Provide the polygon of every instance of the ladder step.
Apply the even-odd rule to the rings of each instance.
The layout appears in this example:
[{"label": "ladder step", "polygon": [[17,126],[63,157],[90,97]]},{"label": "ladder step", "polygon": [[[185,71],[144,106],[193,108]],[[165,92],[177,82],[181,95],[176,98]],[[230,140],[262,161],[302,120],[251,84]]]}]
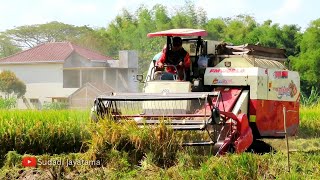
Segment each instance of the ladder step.
[{"label": "ladder step", "polygon": [[[174,130],[178,130],[176,131],[182,130],[180,131],[187,130],[204,130],[206,126],[205,124],[199,124],[197,125],[169,125],[167,126],[173,129]],[[157,125],[150,125],[146,124],[144,125],[138,125],[138,127],[153,127]]]},{"label": "ladder step", "polygon": [[197,125],[173,125],[169,127],[172,127],[172,129],[177,130],[204,130],[206,126],[205,124],[201,124]]},{"label": "ladder step", "polygon": [[276,134],[288,134],[285,132],[276,132]]},{"label": "ladder step", "polygon": [[174,125],[172,124],[190,125],[200,125],[205,124],[205,121],[203,120],[173,120],[167,121],[151,120],[138,120],[140,121],[136,121],[138,125],[143,124],[159,124],[161,123],[170,124]]},{"label": "ladder step", "polygon": [[208,146],[213,145],[216,143],[213,141],[205,141],[201,142],[202,141],[198,142],[185,142],[181,145],[186,146]]}]

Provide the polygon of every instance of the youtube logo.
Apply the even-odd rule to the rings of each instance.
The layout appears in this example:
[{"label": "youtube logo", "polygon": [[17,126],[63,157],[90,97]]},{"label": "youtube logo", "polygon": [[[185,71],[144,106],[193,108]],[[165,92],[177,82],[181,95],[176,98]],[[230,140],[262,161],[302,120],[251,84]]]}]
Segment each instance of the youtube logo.
[{"label": "youtube logo", "polygon": [[36,157],[23,157],[22,160],[22,166],[27,167],[36,167],[37,163],[37,161]]}]

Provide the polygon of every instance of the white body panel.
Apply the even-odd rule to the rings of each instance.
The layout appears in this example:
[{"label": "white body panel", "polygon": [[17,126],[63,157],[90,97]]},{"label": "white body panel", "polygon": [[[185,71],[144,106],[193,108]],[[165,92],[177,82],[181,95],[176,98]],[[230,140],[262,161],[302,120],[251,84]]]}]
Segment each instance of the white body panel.
[{"label": "white body panel", "polygon": [[[191,83],[189,82],[181,82],[169,80],[155,80],[157,81],[152,81],[146,82],[146,86],[144,90],[145,93],[186,93],[191,92]],[[179,113],[183,114],[187,113],[185,112],[190,109],[190,102],[186,100],[182,101],[155,101],[143,102],[143,109],[152,110],[174,110],[175,113]]]},{"label": "white body panel", "polygon": [[[207,68],[205,73],[204,80],[204,85],[229,86],[250,86],[250,99],[259,99],[285,101],[296,101],[299,95],[300,91],[300,80],[299,76],[297,72],[284,70],[274,69],[268,69],[256,67],[250,67],[246,68]],[[287,72],[288,76],[282,77],[275,76],[275,71],[276,73],[283,72]]]},{"label": "white body panel", "polygon": [[175,93],[179,92],[180,93],[184,93],[191,92],[191,86],[190,82],[177,81],[169,80],[157,80],[155,81],[150,81],[145,83],[147,83],[145,87],[145,93]]},{"label": "white body panel", "polygon": [[239,99],[235,105],[232,111],[233,114],[237,115],[241,113],[245,113],[248,112],[248,106],[249,96],[249,92],[248,90],[244,90],[240,96]]},{"label": "white body panel", "polygon": [[300,91],[300,80],[298,72],[290,71],[278,70],[274,70],[270,69],[269,71],[268,69],[268,79],[269,77],[268,86],[268,98],[269,100],[288,101],[297,101],[299,97]]}]

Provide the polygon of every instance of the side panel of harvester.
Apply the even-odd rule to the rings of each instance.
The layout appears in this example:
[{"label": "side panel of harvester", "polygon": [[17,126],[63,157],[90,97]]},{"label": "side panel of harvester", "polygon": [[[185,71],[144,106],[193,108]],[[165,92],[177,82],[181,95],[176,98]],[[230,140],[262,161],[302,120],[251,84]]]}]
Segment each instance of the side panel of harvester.
[{"label": "side panel of harvester", "polygon": [[299,123],[299,105],[300,83],[299,73],[291,71],[274,69],[268,69],[256,67],[232,68],[207,68],[205,73],[204,82],[205,85],[212,85],[216,87],[242,87],[249,88],[249,97],[248,112],[242,112],[247,114],[255,137],[280,137],[285,136],[279,132],[284,132],[284,122],[283,107],[286,107],[287,111],[286,118],[287,116],[287,131],[289,135],[293,135],[296,133]]},{"label": "side panel of harvester", "polygon": [[260,99],[251,99],[250,102],[249,115],[250,113],[250,122],[255,124],[259,132],[260,136],[265,137],[280,137],[284,135],[277,132],[284,132],[284,122],[283,107],[287,109],[286,115],[287,131],[289,135],[294,135],[297,131],[299,123],[299,108],[300,86],[300,79],[298,73],[293,71],[281,70],[267,69],[268,79],[268,97],[266,100]]}]

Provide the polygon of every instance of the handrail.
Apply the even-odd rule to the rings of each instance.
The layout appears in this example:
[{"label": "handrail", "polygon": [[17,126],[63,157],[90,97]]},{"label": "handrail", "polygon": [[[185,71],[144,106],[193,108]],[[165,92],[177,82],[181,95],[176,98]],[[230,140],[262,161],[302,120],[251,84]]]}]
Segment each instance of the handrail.
[{"label": "handrail", "polygon": [[[174,68],[176,73],[174,74],[173,75],[174,80],[177,80],[178,71],[177,66],[174,65],[164,64],[163,68],[169,67],[173,67]],[[156,65],[157,66],[152,67],[151,72],[153,72],[155,73],[151,73],[153,74],[153,78],[151,77],[149,78],[155,80],[155,77],[154,76],[156,71],[155,71],[155,67],[156,68],[160,67]],[[186,80],[186,75],[184,70],[183,69],[184,76],[184,80]]]}]

